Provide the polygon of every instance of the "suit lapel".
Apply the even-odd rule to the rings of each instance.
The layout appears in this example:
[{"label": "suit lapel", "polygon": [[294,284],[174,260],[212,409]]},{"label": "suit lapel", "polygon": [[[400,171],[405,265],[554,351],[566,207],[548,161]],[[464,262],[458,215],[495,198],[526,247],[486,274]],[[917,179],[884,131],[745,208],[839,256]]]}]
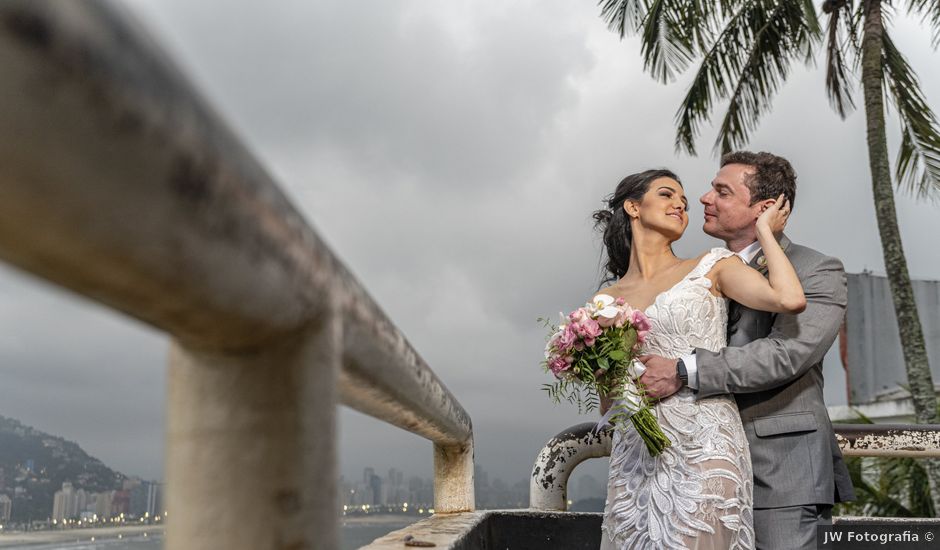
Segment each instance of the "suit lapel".
[{"label": "suit lapel", "polygon": [[[731,342],[732,336],[738,332],[738,324],[741,319],[743,311],[743,306],[734,301],[730,301],[728,313],[727,336],[728,342]],[[768,277],[768,272],[766,258],[761,248],[748,265],[760,272],[763,276]],[[782,233],[778,241],[785,254],[791,245],[791,241]]]}]

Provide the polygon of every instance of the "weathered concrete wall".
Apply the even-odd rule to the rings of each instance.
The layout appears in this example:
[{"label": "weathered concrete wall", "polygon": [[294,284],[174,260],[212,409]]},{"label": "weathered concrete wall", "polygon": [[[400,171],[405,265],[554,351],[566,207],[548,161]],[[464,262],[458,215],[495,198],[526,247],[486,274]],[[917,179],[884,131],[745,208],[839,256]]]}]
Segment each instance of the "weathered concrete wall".
[{"label": "weathered concrete wall", "polygon": [[[906,393],[902,386],[908,382],[903,358],[894,307],[887,278],[867,273],[857,274],[848,274],[848,304],[846,314],[846,347],[850,404],[855,405],[870,403],[881,397],[888,398]],[[917,304],[935,384],[940,385],[940,281],[912,281],[915,300]]]},{"label": "weathered concrete wall", "polygon": [[565,512],[561,513],[529,510],[500,510],[471,513],[442,515],[438,514],[375,540],[372,544],[365,546],[362,550],[400,550],[407,547],[409,543],[414,545],[431,544],[443,550],[553,549],[578,550],[594,550],[599,547],[601,534],[601,514]]}]

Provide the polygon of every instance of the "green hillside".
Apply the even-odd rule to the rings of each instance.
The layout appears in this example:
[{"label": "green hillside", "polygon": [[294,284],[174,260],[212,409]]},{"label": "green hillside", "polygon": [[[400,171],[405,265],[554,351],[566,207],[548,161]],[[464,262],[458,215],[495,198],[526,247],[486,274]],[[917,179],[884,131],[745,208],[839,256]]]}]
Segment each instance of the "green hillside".
[{"label": "green hillside", "polygon": [[62,482],[71,482],[76,489],[83,489],[90,492],[100,492],[120,488],[126,476],[107,467],[99,460],[90,456],[75,443],[37,430],[14,419],[0,416],[0,493],[9,496],[13,502],[11,522],[48,519],[52,513],[54,493],[62,488]]}]

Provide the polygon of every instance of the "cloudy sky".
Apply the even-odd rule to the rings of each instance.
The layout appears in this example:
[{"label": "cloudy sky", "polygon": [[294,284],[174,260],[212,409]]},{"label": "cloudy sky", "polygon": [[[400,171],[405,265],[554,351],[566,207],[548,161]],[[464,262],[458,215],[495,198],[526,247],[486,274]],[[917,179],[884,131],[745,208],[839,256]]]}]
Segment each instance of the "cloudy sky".
[{"label": "cloudy sky", "polygon": [[[127,3],[280,183],[317,230],[358,277],[467,409],[474,422],[477,464],[509,482],[526,478],[538,449],[559,429],[587,420],[566,407],[552,405],[538,387],[549,379],[538,368],[545,335],[535,318],[577,306],[593,294],[599,279],[599,246],[589,216],[625,174],[652,167],[668,166],[681,174],[690,198],[700,197],[717,168],[707,130],[697,159],[674,154],[672,120],[686,81],[661,86],[643,73],[636,39],[621,40],[605,28],[592,1],[480,1],[420,2],[133,0]],[[5,267],[0,268],[0,414],[79,442],[86,450],[125,473],[162,479],[166,339],[154,330]],[[799,173],[799,198],[788,232],[792,239],[842,258],[850,272],[883,270],[867,166],[863,118],[859,112],[843,122],[827,107],[821,69],[798,67],[751,141],[752,148],[788,156]],[[341,473],[358,479],[364,466],[401,468],[407,473],[432,477],[432,448],[426,441],[343,408],[340,447]],[[897,204],[911,271],[916,278],[940,279],[940,263],[933,241],[940,228],[936,207],[902,197]],[[929,33],[899,15],[894,36],[920,74],[929,102],[940,108],[940,73],[928,71],[940,58],[929,47]],[[716,243],[701,233],[701,206],[692,199],[691,224],[676,252],[689,257]],[[829,404],[845,403],[841,366],[830,360],[826,370]],[[892,157],[898,134],[892,125]]]}]

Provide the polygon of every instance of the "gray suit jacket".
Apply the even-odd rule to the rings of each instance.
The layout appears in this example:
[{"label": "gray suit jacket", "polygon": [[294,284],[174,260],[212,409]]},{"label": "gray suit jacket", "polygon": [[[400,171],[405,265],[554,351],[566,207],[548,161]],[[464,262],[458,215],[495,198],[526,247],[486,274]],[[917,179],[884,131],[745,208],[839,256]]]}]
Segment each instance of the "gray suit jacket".
[{"label": "gray suit jacket", "polygon": [[[734,393],[749,443],[754,473],[754,507],[762,508],[832,503],[855,499],[852,483],[835,438],[823,397],[822,359],[834,341],[843,320],[847,299],[846,279],[841,261],[803,246],[792,244],[784,235],[780,242],[800,278],[808,302],[805,311],[799,315],[775,314],[757,311],[732,303],[729,312],[729,346],[716,353],[702,349],[696,349],[699,398],[720,394]],[[762,253],[758,253],[751,265],[766,273]]]}]

